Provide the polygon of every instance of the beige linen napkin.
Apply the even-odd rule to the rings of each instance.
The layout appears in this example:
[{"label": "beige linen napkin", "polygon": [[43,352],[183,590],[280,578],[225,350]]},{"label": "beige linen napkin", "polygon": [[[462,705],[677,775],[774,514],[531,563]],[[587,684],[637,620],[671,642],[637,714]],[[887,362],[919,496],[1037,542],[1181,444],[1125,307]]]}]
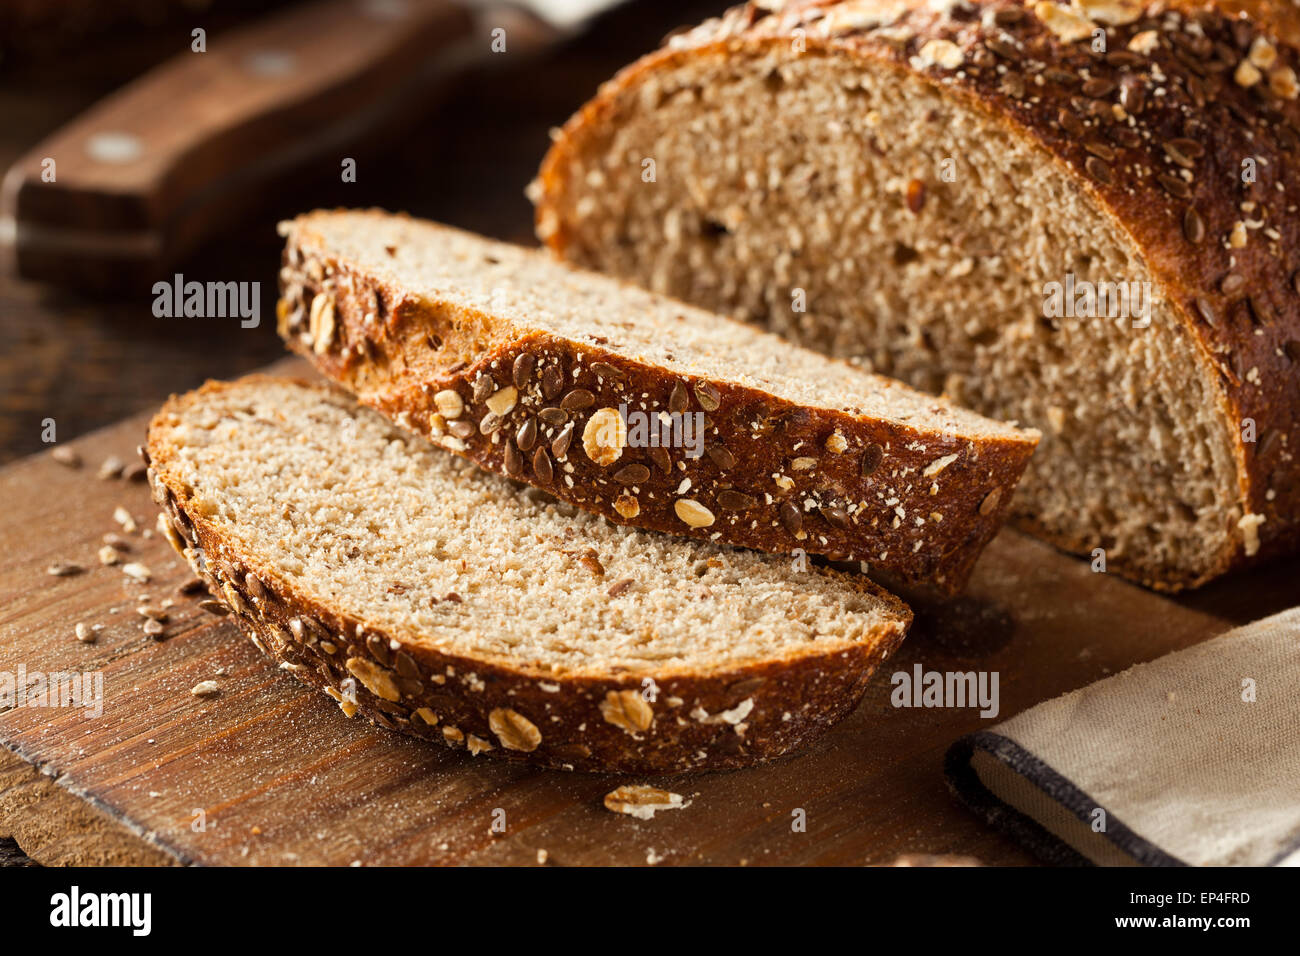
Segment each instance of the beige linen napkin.
[{"label": "beige linen napkin", "polygon": [[1049,861],[1068,864],[1129,865],[1300,865],[1300,608],[1294,608],[1036,706],[989,730],[960,739],[947,754],[946,771],[951,788],[969,807]]}]

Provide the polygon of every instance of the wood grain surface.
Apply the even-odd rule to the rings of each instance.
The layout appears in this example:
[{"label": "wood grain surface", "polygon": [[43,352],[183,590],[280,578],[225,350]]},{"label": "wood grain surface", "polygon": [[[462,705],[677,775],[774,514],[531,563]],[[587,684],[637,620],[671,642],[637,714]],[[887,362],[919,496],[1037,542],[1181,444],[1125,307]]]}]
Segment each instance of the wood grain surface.
[{"label": "wood grain surface", "polygon": [[[73,442],[85,465],[73,470],[42,453],[0,472],[0,671],[100,672],[104,681],[104,713],[90,720],[81,709],[22,707],[0,712],[0,743],[41,775],[12,764],[0,772],[0,836],[11,835],[41,862],[170,861],[205,864],[536,864],[543,849],[549,864],[855,864],[889,862],[902,853],[967,853],[991,864],[1029,864],[1028,856],[959,807],[945,790],[941,755],[957,736],[990,725],[973,710],[893,708],[887,673],[912,668],[998,671],[1002,719],[1045,699],[1287,606],[1298,564],[1275,565],[1181,603],[1146,592],[1010,530],[1001,534],[980,564],[970,596],[942,605],[918,605],[914,631],[853,716],[805,754],[751,771],[640,779],[684,793],[691,805],[644,822],[605,810],[602,795],[629,778],[532,770],[425,744],[343,716],[336,704],[277,669],[227,622],[198,610],[196,597],[174,593],[190,572],[151,527],[155,511],[145,484],[96,478],[97,465],[108,455],[128,457],[143,434],[143,416]],[[119,505],[138,520],[127,558],[147,565],[153,579],[142,585],[95,559],[103,533],[124,533],[112,516]],[[162,641],[144,635],[136,607],[175,599]],[[55,578],[46,568],[66,560],[86,566],[85,574]],[[92,645],[76,640],[78,623],[105,625]],[[189,693],[202,680],[217,680],[220,694],[204,700]],[[806,814],[807,832],[792,831],[792,813]]]}]

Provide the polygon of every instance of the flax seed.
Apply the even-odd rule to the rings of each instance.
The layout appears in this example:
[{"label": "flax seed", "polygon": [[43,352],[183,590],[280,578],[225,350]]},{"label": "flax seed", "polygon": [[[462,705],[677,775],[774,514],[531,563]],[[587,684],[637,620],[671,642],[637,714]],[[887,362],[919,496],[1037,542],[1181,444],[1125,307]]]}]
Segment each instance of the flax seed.
[{"label": "flax seed", "polygon": [[512,382],[517,389],[522,390],[527,386],[531,379],[535,364],[535,358],[532,353],[522,352],[516,358],[512,367]]}]

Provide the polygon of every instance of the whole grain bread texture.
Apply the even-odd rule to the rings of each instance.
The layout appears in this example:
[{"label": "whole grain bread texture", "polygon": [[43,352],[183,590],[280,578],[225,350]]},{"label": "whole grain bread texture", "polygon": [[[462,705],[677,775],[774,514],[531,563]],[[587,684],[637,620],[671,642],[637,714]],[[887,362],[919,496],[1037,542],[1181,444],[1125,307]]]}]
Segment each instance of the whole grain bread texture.
[{"label": "whole grain bread texture", "polygon": [[1039,436],[980,416],[752,328],[611,279],[572,269],[546,255],[419,220],[372,211],[315,212],[287,223],[279,329],[289,345],[372,408],[448,450],[619,523],[772,552],[820,554],[865,564],[908,586],[949,593],[962,589],[980,552],[994,533]]},{"label": "whole grain bread texture", "polygon": [[[1065,549],[1105,560],[1107,569],[1160,589],[1187,588],[1300,544],[1300,213],[1299,6],[1294,2],[1145,2],[1141,0],[769,0],[732,8],[622,71],[558,133],[532,190],[539,236],[563,258],[739,318],[1002,419],[1037,427],[1044,436],[1012,505],[1015,519]],[[806,313],[789,309],[792,288],[806,291]],[[640,177],[647,159],[656,163],[653,186]]]},{"label": "whole grain bread texture", "polygon": [[907,607],[864,577],[771,555],[621,527],[447,454],[332,388],[256,376],[171,398],[149,426],[146,461],[163,532],[256,646],[299,680],[332,696],[347,717],[359,714],[382,726],[465,750],[565,769],[657,773],[745,766],[777,757],[809,743],[857,706],[871,674],[899,645],[912,618]]}]

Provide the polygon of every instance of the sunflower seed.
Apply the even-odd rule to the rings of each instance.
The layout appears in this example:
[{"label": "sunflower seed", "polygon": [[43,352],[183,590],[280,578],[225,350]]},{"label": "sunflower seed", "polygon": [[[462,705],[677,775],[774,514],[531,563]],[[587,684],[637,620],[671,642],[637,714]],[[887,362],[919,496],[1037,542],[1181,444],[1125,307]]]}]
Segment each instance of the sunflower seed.
[{"label": "sunflower seed", "polygon": [[722,445],[711,445],[706,448],[706,452],[715,465],[719,468],[725,471],[735,468],[736,460],[732,453]]},{"label": "sunflower seed", "polygon": [[1262,325],[1271,323],[1275,317],[1272,307],[1267,301],[1259,297],[1253,295],[1248,297],[1247,301],[1251,312],[1257,322]]},{"label": "sunflower seed", "polygon": [[686,388],[681,381],[677,381],[674,385],[670,394],[668,405],[670,414],[680,414],[686,411],[689,406],[689,396]]},{"label": "sunflower seed", "polygon": [[633,463],[625,466],[613,475],[614,480],[624,485],[638,485],[648,481],[651,475],[649,468],[642,464]]},{"label": "sunflower seed", "polygon": [[1095,179],[1104,185],[1109,185],[1113,183],[1113,175],[1109,166],[1102,160],[1094,156],[1089,156],[1085,163],[1085,167],[1088,173]]},{"label": "sunflower seed", "polygon": [[488,435],[493,433],[500,429],[504,424],[504,420],[499,414],[492,412],[488,412],[479,423],[479,430],[481,434]]},{"label": "sunflower seed", "polygon": [[978,511],[981,516],[988,516],[993,513],[997,506],[1001,496],[1001,488],[995,488],[985,496],[980,503]]},{"label": "sunflower seed", "polygon": [[784,501],[780,507],[780,519],[789,534],[797,536],[801,532],[803,522],[801,510],[791,501]]},{"label": "sunflower seed", "polygon": [[663,473],[667,474],[671,472],[672,466],[671,457],[667,449],[661,446],[653,446],[648,449],[648,454],[651,460]]},{"label": "sunflower seed", "polygon": [[607,592],[608,596],[613,597],[617,597],[628,591],[634,583],[634,579],[630,578],[623,578],[611,585]]},{"label": "sunflower seed", "polygon": [[1096,99],[1104,98],[1116,90],[1116,85],[1113,81],[1103,78],[1094,78],[1085,82],[1081,88],[1081,92],[1086,96]]},{"label": "sunflower seed", "polygon": [[716,388],[707,382],[699,382],[694,387],[694,393],[699,403],[704,410],[709,412],[716,411],[720,406],[720,394]]},{"label": "sunflower seed", "polygon": [[1021,60],[1023,55],[1021,50],[1012,42],[1008,38],[1000,36],[986,37],[985,44],[988,49],[1005,59],[1017,62]]},{"label": "sunflower seed", "polygon": [[545,368],[542,374],[541,380],[543,396],[549,401],[557,397],[563,389],[564,379],[562,370],[557,365],[550,365]]},{"label": "sunflower seed", "polygon": [[833,506],[824,506],[819,509],[820,514],[834,527],[842,530],[848,528],[850,523],[849,517],[846,511],[841,508]]},{"label": "sunflower seed", "polygon": [[757,499],[747,494],[728,489],[719,492],[716,497],[718,504],[725,509],[737,511],[744,511],[754,509],[758,504]]},{"label": "sunflower seed", "polygon": [[516,388],[520,390],[524,389],[530,381],[535,364],[535,358],[532,353],[523,352],[516,357],[512,369],[512,381]]},{"label": "sunflower seed", "polygon": [[866,448],[862,458],[860,472],[863,477],[868,477],[875,472],[883,460],[884,454],[884,450],[882,445],[878,443],[873,443]]},{"label": "sunflower seed", "polygon": [[574,389],[564,396],[561,402],[561,408],[567,411],[580,411],[588,408],[595,404],[595,397],[592,392],[585,389]]},{"label": "sunflower seed", "polygon": [[1168,174],[1162,174],[1157,177],[1157,180],[1164,189],[1176,198],[1185,199],[1191,198],[1191,190],[1188,184],[1182,178]]},{"label": "sunflower seed", "polygon": [[1184,168],[1193,169],[1195,165],[1194,160],[1171,142],[1162,143],[1165,154],[1178,165]]},{"label": "sunflower seed", "polygon": [[507,442],[504,454],[504,467],[507,474],[512,477],[517,477],[522,474],[523,464],[523,460],[520,451],[515,444]]},{"label": "sunflower seed", "polygon": [[1194,302],[1196,309],[1202,318],[1211,326],[1217,326],[1218,322],[1217,314],[1210,302],[1206,299],[1202,297],[1197,297]]},{"label": "sunflower seed", "polygon": [[533,471],[538,480],[545,484],[551,483],[553,476],[553,468],[545,447],[538,447],[533,455],[532,464]]},{"label": "sunflower seed", "polygon": [[569,422],[551,444],[551,453],[558,460],[563,459],[566,455],[571,443],[574,431],[574,423]]},{"label": "sunflower seed", "polygon": [[1079,138],[1085,133],[1085,126],[1078,116],[1064,109],[1058,113],[1057,121],[1062,130],[1072,137]]},{"label": "sunflower seed", "polygon": [[1121,87],[1120,94],[1120,103],[1126,112],[1135,116],[1141,113],[1145,107],[1146,97],[1145,87],[1140,80],[1130,78],[1125,80]]},{"label": "sunflower seed", "polygon": [[516,435],[516,443],[521,452],[526,452],[531,450],[536,443],[538,430],[535,419],[529,418],[518,429]]}]

